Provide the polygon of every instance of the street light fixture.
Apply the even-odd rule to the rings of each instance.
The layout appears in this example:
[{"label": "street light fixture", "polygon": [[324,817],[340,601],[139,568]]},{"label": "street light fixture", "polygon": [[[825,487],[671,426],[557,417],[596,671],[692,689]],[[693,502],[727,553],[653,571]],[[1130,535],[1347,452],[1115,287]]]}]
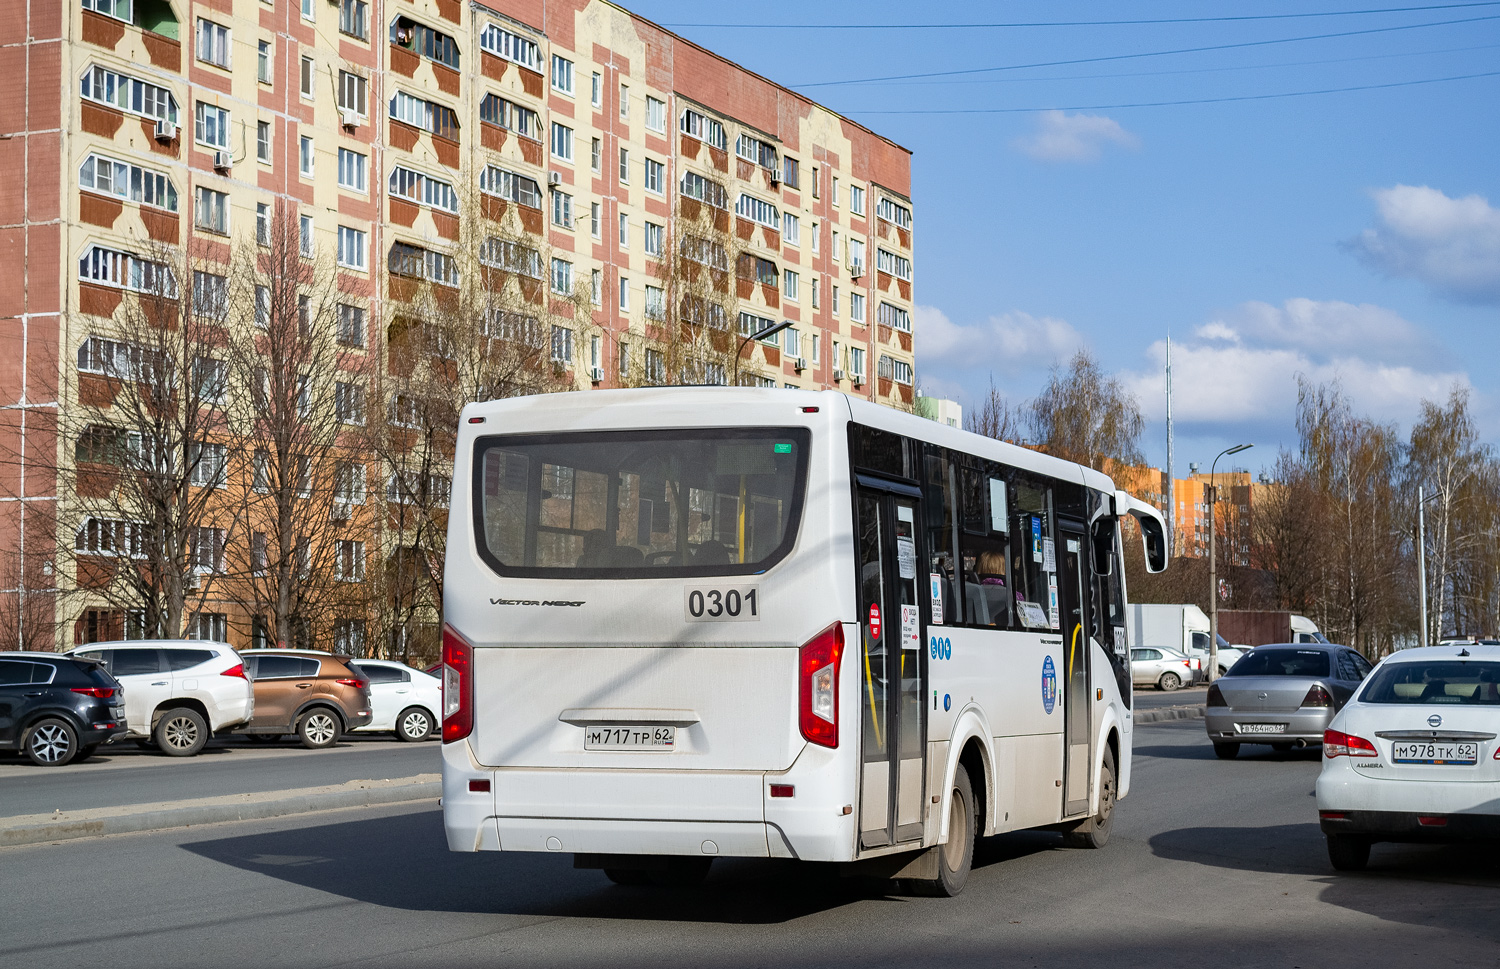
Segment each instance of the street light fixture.
[{"label": "street light fixture", "polygon": [[1209,507],[1210,579],[1210,629],[1208,681],[1212,683],[1217,677],[1217,648],[1218,636],[1217,629],[1218,593],[1216,573],[1216,536],[1215,511],[1217,500],[1217,488],[1215,476],[1217,460],[1227,455],[1235,454],[1251,448],[1255,445],[1247,443],[1228,448],[1216,456],[1211,464],[1210,479],[1208,487],[1210,496]]},{"label": "street light fixture", "polygon": [[746,336],[736,349],[732,384],[737,385],[740,356],[746,345],[752,341],[766,339],[794,325],[794,321],[784,320],[779,323],[766,328],[758,332]]}]

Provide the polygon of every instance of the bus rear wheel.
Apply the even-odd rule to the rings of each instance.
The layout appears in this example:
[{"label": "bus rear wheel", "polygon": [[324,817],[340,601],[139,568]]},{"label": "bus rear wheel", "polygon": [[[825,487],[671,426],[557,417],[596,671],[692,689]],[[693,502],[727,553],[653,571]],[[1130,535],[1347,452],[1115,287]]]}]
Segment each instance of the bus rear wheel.
[{"label": "bus rear wheel", "polygon": [[977,832],[977,815],[971,783],[965,767],[961,764],[957,766],[950,797],[947,843],[939,848],[938,875],[935,879],[915,880],[911,886],[915,894],[938,897],[955,897],[962,891],[970,874]]}]

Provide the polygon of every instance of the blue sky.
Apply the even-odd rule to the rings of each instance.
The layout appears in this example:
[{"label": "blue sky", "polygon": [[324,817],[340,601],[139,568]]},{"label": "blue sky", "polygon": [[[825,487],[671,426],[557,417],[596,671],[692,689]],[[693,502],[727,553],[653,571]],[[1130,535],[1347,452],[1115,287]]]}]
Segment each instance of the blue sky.
[{"label": "blue sky", "polygon": [[[1236,4],[1153,2],[830,2],[774,9],[798,11],[798,23],[765,27],[687,26],[750,22],[774,8],[763,5],[636,0],[631,9],[809,96],[912,149],[916,225],[917,368],[926,392],[972,402],[993,381],[1016,403],[1036,394],[1050,367],[1084,344],[1136,392],[1149,422],[1144,446],[1152,463],[1164,463],[1162,351],[1169,330],[1173,341],[1178,476],[1229,444],[1253,440],[1250,468],[1273,464],[1277,448],[1294,446],[1295,379],[1339,380],[1362,412],[1408,429],[1422,399],[1444,399],[1454,385],[1470,387],[1487,437],[1500,440],[1500,75],[1500,4],[1422,0],[1265,0]],[[1340,15],[1187,23],[919,29],[817,29],[820,24],[976,24],[1254,17],[1336,12]],[[996,67],[1003,71],[869,83],[822,83]],[[1402,84],[1330,94],[1153,106],[1144,103],[1238,98]],[[1121,56],[1248,43],[1238,48],[1146,56]],[[1014,69],[1018,65],[1089,59],[1093,62]],[[1488,73],[1493,76],[1415,84],[1409,82]]]}]

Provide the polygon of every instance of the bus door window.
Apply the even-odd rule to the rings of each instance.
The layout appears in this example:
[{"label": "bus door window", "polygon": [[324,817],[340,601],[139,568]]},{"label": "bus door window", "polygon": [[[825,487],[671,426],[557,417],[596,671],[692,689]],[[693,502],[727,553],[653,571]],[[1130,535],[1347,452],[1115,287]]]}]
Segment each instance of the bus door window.
[{"label": "bus door window", "polygon": [[996,466],[984,461],[980,466],[963,468],[960,493],[963,513],[961,546],[967,621],[972,625],[1004,629],[1011,628],[1015,605],[1015,595],[1009,559],[1009,487]]},{"label": "bus door window", "polygon": [[925,454],[924,503],[927,526],[928,573],[931,621],[938,624],[956,624],[962,614],[960,586],[957,580],[959,556],[955,520],[956,510],[954,470],[946,450],[929,445]]},{"label": "bus door window", "polygon": [[1065,744],[1064,814],[1071,815],[1086,809],[1088,804],[1088,768],[1091,763],[1091,693],[1090,670],[1091,647],[1086,621],[1088,606],[1088,558],[1085,554],[1083,529],[1076,526],[1060,527],[1058,537],[1062,544],[1059,556],[1060,573],[1058,579],[1064,659],[1062,688]]},{"label": "bus door window", "polygon": [[1057,600],[1057,555],[1053,537],[1050,488],[1039,479],[1017,472],[1014,478],[1010,536],[1011,569],[1017,617],[1022,628],[1043,631],[1060,629],[1061,623]]},{"label": "bus door window", "polygon": [[885,596],[884,565],[882,554],[882,499],[869,493],[860,493],[858,510],[862,684],[861,696],[862,724],[861,831],[865,846],[889,843],[888,827],[890,778],[887,733],[889,727],[887,657],[885,646],[885,618],[889,611]]}]

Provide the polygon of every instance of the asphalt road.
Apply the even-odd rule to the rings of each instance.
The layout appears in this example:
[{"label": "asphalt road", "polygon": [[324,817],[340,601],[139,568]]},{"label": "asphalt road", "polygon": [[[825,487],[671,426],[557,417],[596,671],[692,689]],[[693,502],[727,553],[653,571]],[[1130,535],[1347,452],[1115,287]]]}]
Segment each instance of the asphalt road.
[{"label": "asphalt road", "polygon": [[1184,688],[1170,692],[1165,692],[1152,687],[1136,687],[1133,694],[1133,709],[1150,709],[1175,706],[1205,705],[1207,696],[1207,685],[1193,688]]},{"label": "asphalt road", "polygon": [[983,843],[969,887],[955,900],[911,898],[839,880],[820,868],[768,862],[720,862],[702,889],[683,891],[612,886],[600,872],[573,870],[566,855],[448,854],[437,813],[430,805],[372,809],[0,850],[0,898],[6,899],[0,965],[147,967],[411,967],[417,969],[481,966],[657,967],[1116,966],[1436,967],[1494,965],[1500,936],[1500,859],[1494,851],[1377,845],[1367,874],[1335,875],[1327,863],[1311,797],[1318,752],[1254,753],[1229,763],[1214,759],[1197,721],[1138,727],[1135,789],[1120,807],[1111,843],[1102,851],[1062,850],[1056,834],[1012,834]]},{"label": "asphalt road", "polygon": [[438,742],[407,744],[378,735],[367,738],[355,735],[325,750],[307,750],[294,740],[267,745],[236,738],[212,742],[197,757],[177,758],[139,748],[130,740],[106,746],[87,761],[60,767],[37,767],[17,755],[0,755],[0,818],[44,813],[301,788],[342,783],[351,780],[399,778],[441,771]]}]

